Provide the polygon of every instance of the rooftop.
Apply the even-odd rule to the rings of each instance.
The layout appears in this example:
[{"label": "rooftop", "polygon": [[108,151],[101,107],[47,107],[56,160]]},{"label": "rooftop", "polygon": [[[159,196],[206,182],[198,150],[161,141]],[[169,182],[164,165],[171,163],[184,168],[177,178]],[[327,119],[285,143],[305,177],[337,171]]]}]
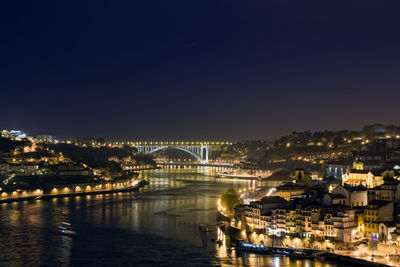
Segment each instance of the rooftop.
[{"label": "rooftop", "polygon": [[352,173],[362,174],[366,174],[370,171],[368,170],[363,170],[353,169],[349,172]]},{"label": "rooftop", "polygon": [[270,176],[265,179],[265,181],[278,181],[287,182],[291,182],[296,179],[294,178],[289,176],[283,175],[276,175],[274,174]]},{"label": "rooftop", "polygon": [[279,186],[276,190],[278,191],[279,190],[291,190],[300,189],[304,189],[304,185],[297,184],[292,182],[290,182]]},{"label": "rooftop", "polygon": [[333,199],[346,199],[346,196],[345,196],[341,194],[329,194],[329,196]]},{"label": "rooftop", "polygon": [[374,200],[372,201],[368,204],[368,206],[373,205],[373,206],[382,207],[387,205],[394,202],[389,201],[377,200]]},{"label": "rooftop", "polygon": [[366,187],[361,185],[357,186],[353,186],[343,185],[341,186],[343,187],[349,191],[353,192],[356,191],[367,191],[367,188]]},{"label": "rooftop", "polygon": [[284,199],[280,197],[276,196],[271,196],[273,197],[266,197],[262,198],[260,202],[263,204],[287,204],[288,202]]}]

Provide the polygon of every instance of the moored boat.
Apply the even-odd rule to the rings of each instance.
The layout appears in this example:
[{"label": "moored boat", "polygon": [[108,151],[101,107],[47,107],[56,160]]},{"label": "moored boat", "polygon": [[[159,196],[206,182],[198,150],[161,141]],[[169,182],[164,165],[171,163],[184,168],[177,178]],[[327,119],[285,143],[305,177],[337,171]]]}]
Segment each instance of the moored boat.
[{"label": "moored boat", "polygon": [[59,233],[62,235],[73,237],[76,235],[76,231],[75,230],[70,223],[65,222],[61,222],[63,223],[59,226],[58,227]]},{"label": "moored boat", "polygon": [[241,251],[247,252],[264,253],[271,253],[273,252],[272,248],[269,247],[264,245],[258,245],[250,243],[246,243],[242,241],[237,241],[235,247],[236,250]]}]

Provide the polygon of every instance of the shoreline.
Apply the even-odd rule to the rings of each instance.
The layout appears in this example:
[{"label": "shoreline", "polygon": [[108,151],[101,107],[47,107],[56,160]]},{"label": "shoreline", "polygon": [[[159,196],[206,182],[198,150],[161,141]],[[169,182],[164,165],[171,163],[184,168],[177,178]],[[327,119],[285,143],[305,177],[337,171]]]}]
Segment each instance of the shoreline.
[{"label": "shoreline", "polygon": [[268,254],[278,256],[286,256],[292,258],[297,258],[313,260],[316,259],[325,260],[329,262],[341,264],[346,264],[351,265],[356,264],[364,266],[372,266],[376,267],[391,266],[381,263],[377,262],[339,254],[325,250],[304,249],[300,249],[283,247],[264,247],[263,249],[255,247],[247,246],[238,246],[234,246],[235,250],[239,253]]},{"label": "shoreline", "polygon": [[[236,238],[235,234],[231,230],[232,228],[229,224],[228,227],[220,228],[225,234],[229,236],[232,241],[233,242],[231,246],[238,252],[243,253],[266,254],[276,255],[281,256],[287,256],[293,258],[300,258],[312,260],[316,259],[320,259],[325,260],[329,262],[340,264],[352,265],[373,266],[379,267],[384,266],[392,266],[386,264],[375,261],[371,261],[367,259],[360,258],[349,255],[344,255],[335,253],[331,251],[321,249],[319,250],[307,248],[292,248],[281,246],[262,246],[251,243],[244,243],[249,245],[239,246],[236,242],[241,240]],[[217,222],[230,222],[230,218],[229,218],[222,214],[217,209]]]},{"label": "shoreline", "polygon": [[30,196],[11,198],[4,199],[0,199],[0,203],[9,203],[26,201],[31,200],[38,200],[47,199],[58,198],[76,196],[92,195],[105,194],[110,194],[114,193],[123,192],[137,191],[141,187],[148,184],[149,183],[145,180],[141,180],[137,185],[128,187],[113,189],[108,189],[95,191],[83,192],[68,193],[62,194],[51,194],[36,196]]}]

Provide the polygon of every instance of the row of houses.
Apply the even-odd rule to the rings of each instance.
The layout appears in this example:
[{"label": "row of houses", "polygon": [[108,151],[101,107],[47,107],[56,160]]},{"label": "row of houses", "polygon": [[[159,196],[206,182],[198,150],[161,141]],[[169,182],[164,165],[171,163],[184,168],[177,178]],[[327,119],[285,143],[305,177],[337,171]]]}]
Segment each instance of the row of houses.
[{"label": "row of houses", "polygon": [[[385,178],[385,183],[378,188],[370,189],[362,186],[352,187],[345,185],[339,185],[330,192],[326,192],[322,197],[313,197],[308,194],[304,193],[288,200],[280,196],[266,197],[258,201],[254,201],[247,205],[240,205],[235,207],[234,217],[231,222],[232,227],[243,230],[278,236],[293,236],[303,238],[327,239],[349,244],[353,244],[365,239],[385,241],[390,240],[397,240],[397,233],[400,233],[400,223],[397,230],[394,218],[395,208],[394,204],[399,195],[399,180]],[[300,187],[296,187],[292,190],[299,190]]]},{"label": "row of houses", "polygon": [[[40,175],[41,173],[40,168],[42,164],[32,163],[16,163],[0,162],[0,174],[5,174],[28,175]],[[67,164],[56,164],[51,166],[56,174],[61,175],[79,175],[88,176],[94,173],[87,167],[80,164],[69,163]]]}]

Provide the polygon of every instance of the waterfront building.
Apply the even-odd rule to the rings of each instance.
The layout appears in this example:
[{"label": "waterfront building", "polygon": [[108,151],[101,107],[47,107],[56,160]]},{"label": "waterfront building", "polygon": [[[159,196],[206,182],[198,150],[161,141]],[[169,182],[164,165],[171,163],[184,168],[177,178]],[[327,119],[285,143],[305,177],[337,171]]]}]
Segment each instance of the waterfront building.
[{"label": "waterfront building", "polygon": [[334,223],[335,235],[335,240],[346,243],[351,243],[356,241],[360,236],[356,236],[357,230],[357,222],[356,211],[349,208],[345,208],[343,207],[339,209],[338,209],[334,215],[333,219]]},{"label": "waterfront building", "polygon": [[[268,222],[266,221],[266,217],[267,213],[274,209],[281,207],[286,206],[288,202],[284,200],[284,199],[280,197],[275,196],[273,197],[265,197],[258,201],[254,201],[252,202],[244,208],[245,216],[245,220],[246,224],[252,228],[261,229],[266,229]],[[270,217],[268,221],[271,221]]]},{"label": "waterfront building", "polygon": [[243,205],[238,205],[234,207],[234,214],[231,225],[236,228],[241,229],[245,229],[246,227],[246,215],[245,211],[248,205],[242,204]]},{"label": "waterfront building", "polygon": [[357,228],[357,234],[360,236],[365,236],[365,230],[364,213],[364,208],[359,208],[361,209],[356,209]]},{"label": "waterfront building", "polygon": [[393,222],[385,222],[383,223],[379,223],[378,227],[379,229],[379,240],[384,242],[395,239],[397,238],[396,233],[396,224]]},{"label": "waterfront building", "polygon": [[320,232],[319,227],[319,222],[321,214],[321,208],[319,207],[313,207],[309,210],[311,210],[311,234],[313,237],[317,237],[318,236]]},{"label": "waterfront building", "polygon": [[294,207],[291,207],[285,210],[285,224],[286,232],[290,234],[295,234],[296,232],[296,211]]},{"label": "waterfront building", "polygon": [[245,207],[245,219],[246,225],[247,225],[253,229],[265,229],[264,223],[262,221],[261,223],[261,218],[262,204],[259,202],[251,202],[250,204]]},{"label": "waterfront building", "polygon": [[[319,240],[330,240],[350,244],[360,240],[363,236],[363,232],[359,231],[358,226],[359,218],[357,215],[357,210],[347,206],[333,206],[322,208],[315,205],[296,203],[272,209],[262,212],[262,208],[261,203],[254,202],[249,205],[241,205],[236,208],[234,219],[232,225],[237,228],[270,235],[283,236],[288,236],[300,238],[313,238]],[[243,217],[240,213],[244,214]]]},{"label": "waterfront building", "polygon": [[326,238],[334,238],[335,236],[334,222],[333,219],[334,214],[334,210],[330,209],[322,209],[321,212],[321,217],[319,222],[320,232],[321,230],[321,235]]},{"label": "waterfront building", "polygon": [[300,232],[302,237],[310,237],[312,233],[312,221],[311,210],[307,209],[303,210],[301,208],[298,212],[298,220],[296,221],[297,227],[297,231]]},{"label": "waterfront building", "polygon": [[393,202],[389,201],[375,200],[368,204],[368,205],[364,210],[363,218],[364,220],[364,235],[369,238],[373,239],[378,238],[385,238],[385,236],[379,237],[379,223],[393,223],[393,211],[394,207]]},{"label": "waterfront building", "polygon": [[284,209],[275,209],[271,211],[271,226],[270,231],[269,229],[270,234],[281,236],[285,235],[287,233],[286,222],[286,210]]}]

